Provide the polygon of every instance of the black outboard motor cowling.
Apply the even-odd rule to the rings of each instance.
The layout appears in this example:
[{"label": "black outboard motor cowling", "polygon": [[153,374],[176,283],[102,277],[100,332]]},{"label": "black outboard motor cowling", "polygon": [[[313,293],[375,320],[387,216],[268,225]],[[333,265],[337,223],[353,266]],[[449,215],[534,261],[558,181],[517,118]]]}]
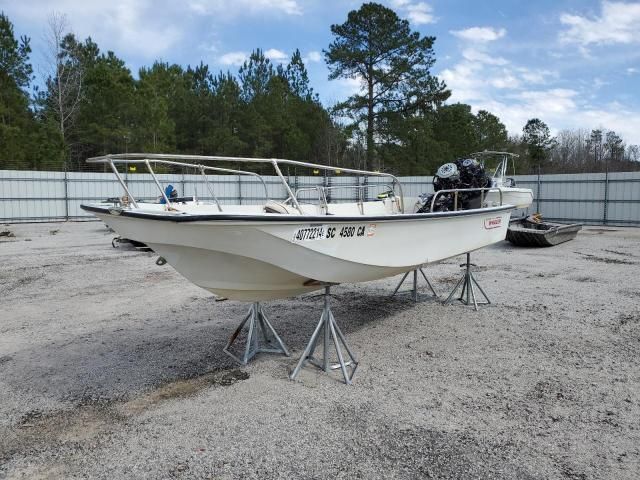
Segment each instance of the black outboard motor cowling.
[{"label": "black outboard motor cowling", "polygon": [[[452,163],[448,163],[440,166],[433,180],[434,189],[436,192],[444,190],[486,188],[491,185],[490,178],[486,173],[482,165],[476,160],[472,158],[459,159]],[[466,209],[481,208],[482,193],[479,191],[458,193],[457,209]],[[432,211],[455,211],[455,196],[453,192],[449,192],[438,195]],[[423,213],[431,211],[431,204],[434,194],[424,197],[424,203],[417,213]]]}]

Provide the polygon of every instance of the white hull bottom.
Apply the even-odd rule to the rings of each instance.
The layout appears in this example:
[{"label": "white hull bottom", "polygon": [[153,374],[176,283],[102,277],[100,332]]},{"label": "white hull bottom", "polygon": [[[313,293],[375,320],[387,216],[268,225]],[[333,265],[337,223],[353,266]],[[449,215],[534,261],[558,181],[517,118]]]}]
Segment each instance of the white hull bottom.
[{"label": "white hull bottom", "polygon": [[218,295],[237,300],[256,301],[289,297],[320,289],[326,284],[351,283],[375,280],[412,270],[418,266],[472,251],[505,239],[511,207],[500,207],[445,214],[395,215],[382,218],[342,218],[335,216],[298,218],[294,215],[276,215],[279,219],[251,217],[246,219],[233,218],[228,220],[221,218],[181,222],[112,214],[105,210],[93,212],[122,236],[145,243],[191,282]]}]

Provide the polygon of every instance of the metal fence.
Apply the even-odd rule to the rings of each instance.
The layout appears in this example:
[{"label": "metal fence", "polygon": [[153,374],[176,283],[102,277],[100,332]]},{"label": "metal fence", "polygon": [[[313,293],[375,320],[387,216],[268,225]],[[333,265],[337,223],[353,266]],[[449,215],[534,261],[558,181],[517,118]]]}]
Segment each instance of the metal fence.
[{"label": "metal fence", "polygon": [[[528,212],[539,211],[548,220],[600,225],[640,226],[640,172],[617,173],[536,175],[516,176],[517,185],[533,189],[535,200]],[[8,223],[76,220],[93,220],[93,216],[80,209],[80,204],[102,201],[122,194],[121,187],[111,173],[89,172],[48,172],[5,170],[0,172],[0,222]],[[380,177],[320,176],[289,176],[288,180],[293,189],[321,186],[333,187],[329,190],[331,201],[355,201],[361,191],[366,199],[372,199],[388,186]],[[250,177],[234,175],[208,176],[221,203],[259,204],[265,201],[264,188],[260,182]],[[212,200],[202,176],[181,174],[157,175],[162,184],[172,183],[182,196],[195,195],[202,200]],[[125,179],[132,194],[137,198],[155,199],[160,195],[151,176],[147,174],[127,174]],[[405,196],[416,197],[421,193],[433,192],[432,177],[401,177]],[[286,193],[278,177],[265,176],[269,198],[284,200]],[[308,201],[317,199],[317,192],[310,189],[301,192],[300,199]]]}]

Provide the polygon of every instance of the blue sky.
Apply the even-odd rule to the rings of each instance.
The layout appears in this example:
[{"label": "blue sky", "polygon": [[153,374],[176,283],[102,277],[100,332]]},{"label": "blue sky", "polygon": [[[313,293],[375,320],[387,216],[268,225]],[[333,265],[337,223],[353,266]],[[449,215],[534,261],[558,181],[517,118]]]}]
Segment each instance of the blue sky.
[{"label": "blue sky", "polygon": [[[453,92],[452,100],[471,104],[474,110],[486,109],[498,115],[512,133],[519,133],[528,118],[540,117],[555,131],[565,128],[608,128],[618,132],[630,143],[640,144],[640,2],[567,0],[539,1],[383,0],[422,34],[435,36],[436,65],[433,72],[444,79]],[[0,0],[0,7],[13,21],[17,34],[30,35],[34,49],[32,58],[37,74],[43,71],[44,37],[48,17],[53,10],[65,14],[71,30],[81,38],[91,35],[102,50],[113,50],[133,71],[158,59],[183,65],[205,62],[213,68],[234,71],[251,50],[260,46],[275,62],[287,60],[294,48],[299,48],[306,60],[312,83],[324,104],[329,105],[346,97],[360,87],[357,79],[328,81],[322,52],[331,41],[330,24],[345,22],[348,11],[358,8],[362,2],[346,0],[159,0]]]}]

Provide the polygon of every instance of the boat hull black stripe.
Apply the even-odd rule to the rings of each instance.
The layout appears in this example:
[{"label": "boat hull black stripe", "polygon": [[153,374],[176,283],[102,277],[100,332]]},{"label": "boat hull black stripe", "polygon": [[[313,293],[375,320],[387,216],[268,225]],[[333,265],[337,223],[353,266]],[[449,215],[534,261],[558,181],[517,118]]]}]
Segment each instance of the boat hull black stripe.
[{"label": "boat hull black stripe", "polygon": [[[119,214],[121,216],[163,221],[182,222],[221,221],[276,222],[314,223],[312,222],[329,223],[388,221],[398,221],[476,215],[513,210],[514,206],[508,205],[487,209],[465,210],[461,211],[414,214],[400,214],[380,216],[369,216],[365,215],[355,216],[334,216],[330,215],[316,216],[294,215],[274,215],[270,216],[260,215],[209,214],[163,215],[149,213],[141,213],[123,209]],[[99,207],[88,205],[80,205],[83,210],[96,213],[114,215],[109,211],[115,207]]]}]

